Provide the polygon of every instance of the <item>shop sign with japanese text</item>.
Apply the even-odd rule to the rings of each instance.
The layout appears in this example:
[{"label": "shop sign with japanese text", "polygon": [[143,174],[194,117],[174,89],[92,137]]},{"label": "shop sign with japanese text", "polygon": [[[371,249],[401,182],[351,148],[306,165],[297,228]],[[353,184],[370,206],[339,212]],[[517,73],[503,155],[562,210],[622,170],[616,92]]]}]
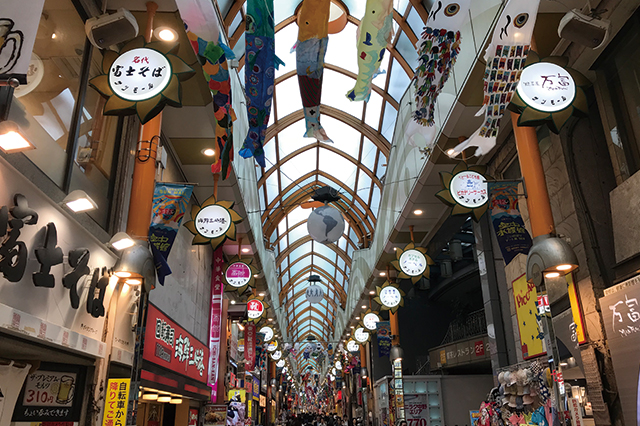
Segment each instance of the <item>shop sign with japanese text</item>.
[{"label": "shop sign with japanese text", "polygon": [[106,392],[104,413],[102,426],[124,426],[126,423],[126,419],[130,382],[130,378],[125,379],[109,379]]},{"label": "shop sign with japanese text", "polygon": [[145,334],[144,359],[204,383],[208,382],[205,365],[209,358],[209,348],[177,324],[151,303],[148,308],[147,319],[147,326]]},{"label": "shop sign with japanese text", "polygon": [[574,100],[576,93],[576,85],[572,77],[565,69],[558,65],[548,62],[539,62],[526,67],[523,71],[517,87],[517,92],[521,99],[529,106],[540,111],[549,112],[554,112],[562,110],[568,107]]},{"label": "shop sign with japanese text", "polygon": [[108,284],[116,277],[109,277],[107,270],[113,266],[117,258],[79,224],[71,219],[30,181],[1,163],[0,168],[0,180],[4,185],[0,200],[0,283],[0,327],[43,341],[48,345],[64,346],[93,356],[104,357],[105,345],[102,341],[105,309],[116,286]]},{"label": "shop sign with japanese text", "polygon": [[18,422],[55,421],[62,422],[79,421],[84,392],[85,376],[85,367],[65,364],[42,363],[40,369],[27,376],[25,383],[16,403],[12,421]]}]

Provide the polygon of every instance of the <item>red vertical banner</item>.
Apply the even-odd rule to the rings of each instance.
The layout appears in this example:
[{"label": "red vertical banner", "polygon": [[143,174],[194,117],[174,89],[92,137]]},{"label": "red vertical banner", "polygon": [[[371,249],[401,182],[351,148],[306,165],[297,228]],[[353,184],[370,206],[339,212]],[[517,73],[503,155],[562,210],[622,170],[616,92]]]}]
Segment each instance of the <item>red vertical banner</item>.
[{"label": "red vertical banner", "polygon": [[250,322],[245,325],[245,331],[244,329],[245,337],[245,371],[252,371],[254,367],[256,355],[255,351],[256,347],[256,328],[255,324]]},{"label": "red vertical banner", "polygon": [[211,301],[210,324],[209,349],[210,356],[209,359],[208,382],[212,389],[211,401],[215,403],[217,399],[217,392],[218,372],[220,356],[220,341],[222,321],[222,306],[224,287],[222,279],[224,271],[223,265],[224,263],[222,245],[213,252],[213,261],[211,275]]}]

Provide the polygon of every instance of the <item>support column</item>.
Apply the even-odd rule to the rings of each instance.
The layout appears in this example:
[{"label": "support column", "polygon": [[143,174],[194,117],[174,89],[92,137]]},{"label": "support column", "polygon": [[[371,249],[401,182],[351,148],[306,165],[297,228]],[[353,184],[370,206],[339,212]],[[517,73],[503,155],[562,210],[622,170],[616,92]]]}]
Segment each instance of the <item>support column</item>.
[{"label": "support column", "polygon": [[228,326],[228,321],[227,321],[229,301],[228,299],[223,299],[222,304],[221,323],[220,346],[220,360],[219,360],[217,393],[216,404],[225,404],[227,398],[225,386],[225,378],[227,370],[227,348]]},{"label": "support column", "polygon": [[399,332],[398,315],[397,311],[394,313],[389,313],[390,322],[390,326],[392,337],[392,346],[396,346],[400,344],[399,336]]}]

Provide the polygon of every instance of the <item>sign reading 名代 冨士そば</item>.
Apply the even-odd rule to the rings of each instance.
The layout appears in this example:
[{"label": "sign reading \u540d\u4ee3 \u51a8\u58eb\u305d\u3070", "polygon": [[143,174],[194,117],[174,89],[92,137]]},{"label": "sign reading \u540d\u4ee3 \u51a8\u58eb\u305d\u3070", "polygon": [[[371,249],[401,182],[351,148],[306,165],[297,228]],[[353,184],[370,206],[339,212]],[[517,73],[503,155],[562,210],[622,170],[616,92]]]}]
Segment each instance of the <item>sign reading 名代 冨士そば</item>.
[{"label": "sign reading \u540d\u4ee3 \u51a8\u58eb\u305d\u3070", "polygon": [[170,62],[166,56],[157,50],[146,48],[136,48],[123,53],[116,58],[109,71],[108,78],[109,85],[112,91],[122,98],[129,101],[141,101],[150,99],[161,93],[168,85],[172,76]]},{"label": "sign reading \u540d\u4ee3 \u51a8\u58eb\u305d\u3070", "polygon": [[540,111],[547,112],[555,112],[560,111],[570,106],[576,95],[576,85],[571,75],[562,67],[556,64],[549,62],[537,62],[526,67],[522,72],[521,77],[516,90],[523,102],[529,106]]},{"label": "sign reading \u540d\u4ee3 \u51a8\u58eb\u305d\u3070", "polygon": [[209,348],[177,324],[150,302],[147,314],[147,325],[145,333],[145,343],[143,355],[143,359],[189,377],[203,383],[207,383],[206,365],[209,359]]},{"label": "sign reading \u540d\u4ee3 \u51a8\u58eb\u305d\u3070", "polygon": [[28,422],[47,421],[70,422],[79,421],[82,404],[86,371],[85,367],[67,364],[45,363],[43,362],[38,370],[28,375],[16,403],[13,413],[12,422]]}]

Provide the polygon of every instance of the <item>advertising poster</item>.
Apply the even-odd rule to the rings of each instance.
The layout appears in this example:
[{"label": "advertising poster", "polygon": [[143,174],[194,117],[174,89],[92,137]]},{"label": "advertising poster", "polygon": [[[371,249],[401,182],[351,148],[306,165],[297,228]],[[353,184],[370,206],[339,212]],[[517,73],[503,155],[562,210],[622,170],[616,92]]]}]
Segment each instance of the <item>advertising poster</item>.
[{"label": "advertising poster", "polygon": [[130,383],[130,379],[108,379],[105,401],[105,406],[103,420],[103,426],[124,426],[126,422],[127,409]]},{"label": "advertising poster", "polygon": [[625,420],[627,424],[635,424],[640,414],[638,410],[638,388],[640,373],[640,363],[638,359],[638,347],[640,347],[640,275],[604,290],[604,297],[599,299],[608,343],[617,384],[619,397],[621,402]]},{"label": "advertising poster", "polygon": [[198,409],[196,408],[190,408],[189,411],[189,417],[188,426],[197,426],[198,424]]},{"label": "advertising poster", "polygon": [[378,349],[378,353],[379,357],[389,356],[390,352],[391,344],[391,336],[390,321],[378,321],[376,324],[377,331]]},{"label": "advertising poster", "polygon": [[246,415],[246,393],[244,389],[237,390],[230,390],[228,394],[229,399],[228,410],[227,408],[226,426],[244,426],[244,422]]},{"label": "advertising poster", "polygon": [[227,405],[205,405],[203,409],[203,426],[225,426],[226,422],[227,412]]},{"label": "advertising poster", "polygon": [[408,426],[427,426],[428,411],[427,400],[427,394],[406,394],[404,397],[405,414]]},{"label": "advertising poster", "polygon": [[[43,363],[38,370],[27,376],[22,391],[18,397],[13,415],[12,422],[28,422],[45,421],[64,422],[79,421],[85,382],[85,368],[78,366],[65,364]],[[128,398],[128,392],[123,397]],[[124,412],[126,420],[126,409]]]},{"label": "advertising poster", "polygon": [[164,285],[165,276],[170,275],[171,271],[167,263],[168,257],[191,197],[193,186],[189,185],[174,184],[158,182],[155,186],[152,211],[152,219],[149,231],[149,240],[151,249],[154,256],[159,284]]},{"label": "advertising poster", "polygon": [[537,304],[537,292],[534,284],[528,283],[524,274],[512,282],[515,307],[521,344],[521,348],[524,359],[528,359],[546,353],[544,345],[544,334],[542,330],[541,318],[538,313]]},{"label": "advertising poster", "polygon": [[532,241],[531,237],[526,229],[518,208],[518,182],[489,182],[488,186],[490,194],[490,200],[491,218],[498,242],[505,264],[509,264],[517,254],[521,253],[527,255],[532,245]]},{"label": "advertising poster", "polygon": [[469,411],[470,417],[470,426],[476,426],[477,424],[477,422],[480,418],[480,411],[478,410],[471,410]]}]

